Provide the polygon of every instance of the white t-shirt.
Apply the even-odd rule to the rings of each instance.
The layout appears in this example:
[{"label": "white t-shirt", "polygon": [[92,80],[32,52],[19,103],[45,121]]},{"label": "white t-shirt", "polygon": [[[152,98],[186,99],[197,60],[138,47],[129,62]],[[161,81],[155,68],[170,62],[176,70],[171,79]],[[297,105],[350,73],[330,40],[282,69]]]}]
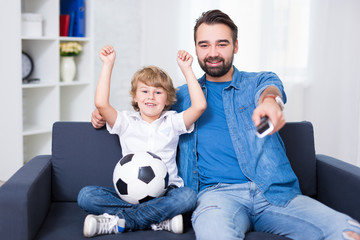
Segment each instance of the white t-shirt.
[{"label": "white t-shirt", "polygon": [[192,132],[194,128],[194,124],[187,131],[183,118],[183,112],[179,113],[172,111],[166,111],[156,120],[151,123],[142,120],[139,112],[127,111],[117,111],[117,117],[113,129],[107,124],[107,130],[112,134],[118,134],[120,141],[123,156],[139,151],[149,151],[159,156],[167,166],[169,175],[169,185],[173,184],[181,188],[184,184],[183,181],[178,175],[178,171],[176,163],[176,154],[179,135],[186,133]]}]

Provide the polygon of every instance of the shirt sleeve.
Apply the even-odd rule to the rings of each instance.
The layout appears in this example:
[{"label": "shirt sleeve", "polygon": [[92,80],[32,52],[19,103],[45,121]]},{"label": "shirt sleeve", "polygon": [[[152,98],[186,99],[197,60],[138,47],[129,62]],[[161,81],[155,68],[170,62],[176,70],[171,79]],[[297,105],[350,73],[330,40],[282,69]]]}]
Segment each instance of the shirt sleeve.
[{"label": "shirt sleeve", "polygon": [[186,128],[184,120],[183,115],[184,112],[177,113],[173,112],[175,113],[171,115],[172,120],[172,124],[175,132],[179,135],[192,132],[194,129],[194,124],[192,124],[187,130]]},{"label": "shirt sleeve", "polygon": [[286,103],[286,94],[285,94],[283,85],[281,81],[278,76],[274,73],[270,72],[261,72],[258,77],[257,80],[257,86],[255,96],[255,104],[257,105],[260,96],[265,89],[271,86],[275,86],[279,91],[283,100],[284,103]]},{"label": "shirt sleeve", "polygon": [[117,111],[117,116],[114,124],[112,128],[111,127],[106,121],[106,127],[108,131],[110,134],[114,134],[121,135],[128,125],[127,117],[126,116],[125,112],[123,112]]}]

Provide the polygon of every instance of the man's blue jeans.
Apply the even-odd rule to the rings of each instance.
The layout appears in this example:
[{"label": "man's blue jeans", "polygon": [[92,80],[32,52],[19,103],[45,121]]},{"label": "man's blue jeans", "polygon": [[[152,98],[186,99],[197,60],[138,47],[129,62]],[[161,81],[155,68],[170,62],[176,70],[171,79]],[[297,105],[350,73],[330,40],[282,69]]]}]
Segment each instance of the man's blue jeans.
[{"label": "man's blue jeans", "polygon": [[94,186],[87,186],[80,191],[78,197],[78,205],[87,212],[98,215],[105,213],[118,216],[126,221],[125,229],[129,231],[148,228],[152,223],[158,223],[175,216],[193,210],[196,205],[196,193],[191,189],[186,187],[174,188],[169,189],[164,196],[139,204],[130,204],[120,199],[114,188],[109,188]]},{"label": "man's blue jeans", "polygon": [[192,221],[197,240],[220,240],[244,239],[246,232],[252,230],[277,234],[298,240],[302,239],[306,240],[325,239],[344,239],[343,234],[344,231],[352,231],[360,233],[360,224],[348,216],[338,212],[311,198],[301,195],[297,196],[284,207],[276,206],[269,203],[253,182],[250,182],[242,184],[218,184],[203,190],[198,195],[198,200],[197,207],[192,216]]}]

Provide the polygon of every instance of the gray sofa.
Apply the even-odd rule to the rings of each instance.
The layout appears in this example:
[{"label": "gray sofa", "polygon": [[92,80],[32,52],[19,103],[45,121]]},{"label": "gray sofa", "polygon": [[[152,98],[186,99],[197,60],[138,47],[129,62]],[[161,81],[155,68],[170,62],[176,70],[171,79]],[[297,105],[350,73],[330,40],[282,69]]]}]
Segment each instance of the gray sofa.
[{"label": "gray sofa", "polygon": [[[90,185],[112,186],[112,172],[116,162],[122,157],[117,136],[109,134],[104,128],[97,130],[93,128],[89,122],[58,122],[53,125],[52,155],[42,155],[36,157],[26,164],[5,183],[0,189],[0,233],[1,239],[17,240],[34,239],[64,240],[77,239],[85,239],[82,234],[83,221],[87,213],[78,207],[76,201],[78,192],[83,186]],[[335,209],[345,212],[360,221],[360,206],[357,201],[360,197],[360,168],[351,165],[328,156],[315,154],[314,145],[313,128],[310,122],[299,122],[297,123],[287,123],[280,133],[284,141],[291,164],[300,181],[302,192],[307,195],[315,198]],[[120,235],[107,235],[96,237],[96,239],[188,239],[195,239],[195,235],[190,222],[190,213],[185,219],[185,234],[178,235],[165,231],[156,232],[149,230],[124,233]],[[286,237],[265,233],[249,232],[246,236],[246,240],[257,239],[287,239]]]}]

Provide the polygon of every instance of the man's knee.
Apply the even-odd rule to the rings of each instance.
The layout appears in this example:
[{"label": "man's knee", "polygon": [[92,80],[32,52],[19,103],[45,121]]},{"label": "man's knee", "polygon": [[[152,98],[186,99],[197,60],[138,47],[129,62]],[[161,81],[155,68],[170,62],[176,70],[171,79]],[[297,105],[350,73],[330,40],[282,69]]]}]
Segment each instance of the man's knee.
[{"label": "man's knee", "polygon": [[355,232],[349,231],[347,231],[343,233],[343,235],[344,239],[349,240],[360,240],[360,235]]},{"label": "man's knee", "polygon": [[249,227],[246,220],[242,221],[243,220],[236,218],[237,214],[234,212],[231,214],[217,205],[213,205],[211,206],[206,206],[202,208],[197,208],[193,214],[192,218],[192,222],[195,233],[197,239],[205,239],[209,240],[214,239],[244,239],[246,231]]},{"label": "man's knee", "polygon": [[[354,231],[350,231],[350,230],[348,231],[344,231],[343,234],[344,239],[349,240],[360,240],[360,234]],[[352,226],[353,227],[357,228],[360,233],[360,226],[359,222],[356,221],[352,219],[350,219],[349,221],[348,219],[348,224]]]}]

